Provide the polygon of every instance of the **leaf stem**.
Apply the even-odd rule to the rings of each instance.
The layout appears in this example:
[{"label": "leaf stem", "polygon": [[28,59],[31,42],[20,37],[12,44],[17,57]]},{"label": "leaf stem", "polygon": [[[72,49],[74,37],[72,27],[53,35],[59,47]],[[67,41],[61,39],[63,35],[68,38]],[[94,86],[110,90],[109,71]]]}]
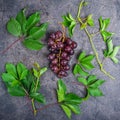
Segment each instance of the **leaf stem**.
[{"label": "leaf stem", "polygon": [[54,102],[56,103],[52,103],[48,104],[41,108],[38,108],[37,111],[40,111],[50,107],[54,105],[57,105],[61,103],[58,102]]},{"label": "leaf stem", "polygon": [[2,51],[1,50],[0,54],[4,54],[5,53],[15,44],[19,41],[22,41],[23,39],[23,37],[18,38],[16,41],[15,41]]},{"label": "leaf stem", "polygon": [[31,102],[33,110],[33,113],[35,117],[37,112],[35,105],[34,100],[34,99],[32,99]]},{"label": "leaf stem", "polygon": [[[85,31],[89,39],[90,43],[95,55],[96,59],[101,71],[106,75],[112,79],[116,79],[114,77],[104,70],[103,65],[100,60],[96,49],[92,39],[92,36],[87,29],[88,28],[84,28]],[[81,25],[84,24],[81,19],[80,16],[80,12],[82,8],[83,4],[83,1],[82,1],[79,6],[78,11],[77,18],[79,22]]]}]

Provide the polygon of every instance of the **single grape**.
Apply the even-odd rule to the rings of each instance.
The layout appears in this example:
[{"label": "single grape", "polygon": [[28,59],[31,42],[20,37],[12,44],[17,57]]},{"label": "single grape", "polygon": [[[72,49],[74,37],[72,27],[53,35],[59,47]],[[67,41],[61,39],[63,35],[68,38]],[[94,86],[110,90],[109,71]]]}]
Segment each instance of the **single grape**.
[{"label": "single grape", "polygon": [[70,52],[71,51],[71,47],[69,46],[67,46],[64,48],[65,52]]},{"label": "single grape", "polygon": [[77,44],[74,40],[71,45],[71,48],[74,49],[77,47]]},{"label": "single grape", "polygon": [[54,44],[54,41],[50,38],[49,37],[48,44],[50,46]]},{"label": "single grape", "polygon": [[62,68],[65,70],[70,70],[70,66],[68,65],[67,65]]},{"label": "single grape", "polygon": [[60,31],[58,31],[56,32],[59,38],[61,38],[63,35],[64,34]]},{"label": "single grape", "polygon": [[68,64],[68,61],[66,60],[61,60],[61,62],[60,62],[62,66],[64,66]]},{"label": "single grape", "polygon": [[57,49],[57,46],[55,42],[51,47],[53,49]]},{"label": "single grape", "polygon": [[53,60],[54,59],[56,55],[54,53],[50,53],[48,57],[49,60]]},{"label": "single grape", "polygon": [[70,56],[66,56],[64,59],[68,61],[70,60]]},{"label": "single grape", "polygon": [[50,38],[52,38],[54,40],[56,36],[55,35],[53,32],[50,36]]},{"label": "single grape", "polygon": [[59,71],[58,74],[59,79],[60,78],[65,77],[68,75],[67,72],[63,71]]},{"label": "single grape", "polygon": [[53,66],[53,71],[54,73],[58,73],[59,71],[59,67],[55,66]]},{"label": "single grape", "polygon": [[74,50],[72,50],[68,53],[71,55],[73,55],[74,54]]},{"label": "single grape", "polygon": [[62,58],[66,58],[68,54],[66,52],[62,52],[61,55]]},{"label": "single grape", "polygon": [[69,38],[66,39],[66,44],[69,45],[73,44],[72,43],[72,40]]},{"label": "single grape", "polygon": [[61,42],[57,42],[57,47],[59,48],[63,48],[64,46],[65,45]]},{"label": "single grape", "polygon": [[53,64],[57,64],[58,63],[58,59],[56,58],[52,60],[51,63]]}]

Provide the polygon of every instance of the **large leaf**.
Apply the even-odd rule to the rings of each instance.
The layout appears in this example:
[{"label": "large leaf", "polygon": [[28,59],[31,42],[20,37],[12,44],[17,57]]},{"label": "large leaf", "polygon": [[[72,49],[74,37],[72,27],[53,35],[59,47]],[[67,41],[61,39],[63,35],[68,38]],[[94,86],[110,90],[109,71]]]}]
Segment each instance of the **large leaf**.
[{"label": "large leaf", "polygon": [[37,12],[35,13],[30,16],[29,17],[27,20],[26,26],[27,30],[28,30],[35,25],[40,21],[40,16],[39,12]]},{"label": "large leaf", "polygon": [[42,49],[44,45],[38,41],[36,40],[34,40],[30,38],[31,39],[27,39],[23,41],[23,45],[27,48],[31,50],[38,50]]},{"label": "large leaf", "polygon": [[31,92],[30,97],[35,99],[37,101],[41,103],[45,103],[45,99],[43,95],[39,93],[32,93]]},{"label": "large leaf", "polygon": [[63,105],[61,105],[61,106],[63,110],[69,119],[70,117],[71,119],[71,111],[67,106]]},{"label": "large leaf", "polygon": [[17,36],[17,37],[21,35],[21,27],[19,23],[16,19],[12,18],[8,21],[7,26],[7,28],[8,32],[15,36]]},{"label": "large leaf", "polygon": [[68,106],[71,110],[72,111],[76,114],[80,114],[80,109],[79,105],[67,104],[64,105]]},{"label": "large leaf", "polygon": [[34,27],[30,30],[29,34],[31,38],[32,37],[34,39],[39,39],[43,37],[46,33],[47,27],[48,27],[48,23],[45,23],[43,24],[39,27]]},{"label": "large leaf", "polygon": [[18,14],[17,13],[16,20],[20,23],[22,32],[24,35],[26,32],[26,21],[25,10],[27,9],[25,9],[21,10]]}]

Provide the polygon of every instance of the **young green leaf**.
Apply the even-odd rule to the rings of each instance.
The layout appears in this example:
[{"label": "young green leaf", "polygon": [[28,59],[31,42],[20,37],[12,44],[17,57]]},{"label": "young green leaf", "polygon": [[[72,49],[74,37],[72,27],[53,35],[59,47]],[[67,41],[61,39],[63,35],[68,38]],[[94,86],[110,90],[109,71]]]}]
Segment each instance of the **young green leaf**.
[{"label": "young green leaf", "polygon": [[28,39],[26,39],[22,42],[25,47],[31,50],[38,50],[42,49],[44,45],[38,41],[36,40],[34,40],[30,38]]},{"label": "young green leaf", "polygon": [[21,34],[21,26],[18,21],[14,18],[12,18],[8,21],[7,26],[7,28],[8,32],[15,36],[19,37]]},{"label": "young green leaf", "polygon": [[65,95],[65,97],[64,101],[68,103],[75,104],[76,105],[81,103],[82,101],[82,100],[78,95],[71,93],[69,93]]},{"label": "young green leaf", "polygon": [[87,24],[90,26],[94,26],[94,21],[92,17],[92,14],[90,14],[87,18]]},{"label": "young green leaf", "polygon": [[87,80],[89,85],[90,84],[91,84],[96,81],[97,77],[94,75],[90,75],[91,76],[88,76]]},{"label": "young green leaf", "polygon": [[102,96],[103,96],[103,95],[102,91],[98,88],[92,89],[94,88],[89,88],[88,90],[90,95],[95,97]]},{"label": "young green leaf", "polygon": [[37,12],[35,13],[34,13],[27,19],[26,28],[28,30],[35,25],[40,21],[40,14],[41,13]]},{"label": "young green leaf", "polygon": [[45,34],[48,27],[48,23],[44,23],[39,27],[35,27],[31,28],[30,33],[29,31],[29,35],[32,39],[36,39],[37,40],[43,37]]},{"label": "young green leaf", "polygon": [[17,13],[16,19],[19,23],[21,25],[21,29],[23,34],[26,34],[26,18],[25,13],[26,9],[21,10],[18,14]]},{"label": "young green leaf", "polygon": [[71,110],[66,106],[65,105],[61,105],[62,108],[65,113],[70,120],[71,117]]},{"label": "young green leaf", "polygon": [[67,104],[65,104],[67,107],[71,109],[71,111],[75,113],[76,114],[80,114],[80,109],[79,105]]},{"label": "young green leaf", "polygon": [[40,69],[40,77],[42,75],[47,71],[47,67],[44,67]]},{"label": "young green leaf", "polygon": [[77,80],[81,83],[86,86],[87,84],[87,80],[86,79],[81,77],[77,77]]},{"label": "young green leaf", "polygon": [[45,103],[45,99],[43,95],[39,93],[32,93],[31,92],[30,97],[35,99],[37,101],[41,103]]}]

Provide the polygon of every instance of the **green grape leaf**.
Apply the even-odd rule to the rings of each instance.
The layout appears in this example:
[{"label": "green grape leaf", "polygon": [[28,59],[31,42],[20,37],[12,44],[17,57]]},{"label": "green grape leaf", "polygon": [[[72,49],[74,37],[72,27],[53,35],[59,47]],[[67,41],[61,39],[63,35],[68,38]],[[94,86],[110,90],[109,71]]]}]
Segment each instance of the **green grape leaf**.
[{"label": "green grape leaf", "polygon": [[99,18],[100,26],[100,30],[102,31],[106,30],[108,26],[110,23],[110,18],[106,19],[102,19],[102,17]]},{"label": "green grape leaf", "polygon": [[108,39],[112,37],[114,33],[109,32],[105,31],[101,31],[102,37],[103,35],[103,40],[106,42]]},{"label": "green grape leaf", "polygon": [[86,79],[81,77],[77,77],[77,80],[84,85],[87,85],[87,80]]},{"label": "green grape leaf", "polygon": [[64,104],[70,109],[72,109],[70,110],[76,114],[80,114],[80,109],[79,105],[68,104]]},{"label": "green grape leaf", "polygon": [[66,27],[68,27],[68,31],[71,38],[73,35],[76,24],[76,20],[74,19],[70,13],[69,13],[66,15],[62,16],[63,20],[62,24]]},{"label": "green grape leaf", "polygon": [[26,18],[25,13],[26,9],[21,10],[18,14],[17,13],[16,19],[19,23],[21,25],[21,29],[23,34],[26,34]]},{"label": "green grape leaf", "polygon": [[87,24],[90,26],[94,26],[94,21],[92,17],[92,14],[90,14],[87,18]]},{"label": "green grape leaf", "polygon": [[87,80],[88,84],[89,85],[95,82],[97,78],[95,75],[92,75],[88,76]]},{"label": "green grape leaf", "polygon": [[64,101],[64,99],[66,92],[67,91],[66,86],[62,80],[58,80],[58,89],[57,90],[58,102],[60,102]]},{"label": "green grape leaf", "polygon": [[36,40],[34,40],[30,38],[28,39],[26,39],[22,42],[25,47],[31,50],[38,50],[42,49],[44,45],[38,41]]},{"label": "green grape leaf", "polygon": [[65,97],[64,101],[68,103],[74,104],[77,105],[75,104],[80,104],[82,101],[82,99],[77,95],[73,93],[69,93],[65,95]]},{"label": "green grape leaf", "polygon": [[82,76],[86,76],[90,74],[89,73],[83,70],[79,64],[77,64],[74,66],[73,73],[75,75],[77,75],[78,74]]},{"label": "green grape leaf", "polygon": [[12,87],[14,86],[9,86],[8,89],[9,94],[13,96],[25,96],[26,95],[24,90],[19,86],[16,86]]},{"label": "green grape leaf", "polygon": [[16,80],[14,76],[13,76],[9,73],[2,73],[2,78],[4,82],[13,82],[11,81]]},{"label": "green grape leaf", "polygon": [[87,23],[85,23],[81,25],[80,28],[82,30],[86,28],[87,27]]},{"label": "green grape leaf", "polygon": [[116,57],[111,57],[111,60],[115,63],[117,64],[119,61]]},{"label": "green grape leaf", "polygon": [[7,63],[6,66],[6,71],[10,74],[16,78],[17,78],[17,73],[16,68],[13,64],[9,63]]},{"label": "green grape leaf", "polygon": [[112,53],[113,49],[113,44],[111,39],[107,40],[107,42],[108,54],[109,55]]},{"label": "green grape leaf", "polygon": [[21,26],[18,21],[14,18],[12,18],[8,21],[7,26],[7,28],[8,32],[17,37],[19,37],[21,34]]},{"label": "green grape leaf", "polygon": [[99,80],[101,79],[97,80],[93,83],[90,85],[89,86],[89,87],[94,88],[96,88],[103,84],[105,81],[106,80]]},{"label": "green grape leaf", "polygon": [[102,91],[98,88],[93,89],[95,88],[88,88],[89,93],[90,95],[95,97],[102,96],[103,96],[103,95]]},{"label": "green grape leaf", "polygon": [[66,115],[70,120],[71,117],[71,110],[65,105],[61,105],[62,108]]},{"label": "green grape leaf", "polygon": [[81,61],[86,55],[85,51],[80,54],[79,55],[78,60]]},{"label": "green grape leaf", "polygon": [[44,37],[45,34],[48,27],[48,23],[45,23],[43,24],[39,27],[33,27],[30,29],[29,36],[30,37],[33,39],[36,39],[37,40],[43,37]]},{"label": "green grape leaf", "polygon": [[39,77],[40,76],[38,71],[37,70],[33,68],[33,72],[35,77]]},{"label": "green grape leaf", "polygon": [[28,71],[25,65],[21,63],[18,63],[17,65],[17,69],[18,75],[21,81],[23,79],[27,76],[28,72]]},{"label": "green grape leaf", "polygon": [[42,75],[47,71],[47,67],[44,67],[40,69],[40,77]]},{"label": "green grape leaf", "polygon": [[40,20],[40,14],[41,13],[37,12],[35,13],[34,13],[30,16],[28,17],[26,25],[26,29],[28,30],[38,23]]},{"label": "green grape leaf", "polygon": [[32,93],[31,92],[30,97],[35,99],[37,101],[41,103],[45,103],[45,99],[43,95],[39,93]]},{"label": "green grape leaf", "polygon": [[92,63],[88,62],[83,62],[81,63],[84,68],[88,70],[92,70],[94,67]]}]

